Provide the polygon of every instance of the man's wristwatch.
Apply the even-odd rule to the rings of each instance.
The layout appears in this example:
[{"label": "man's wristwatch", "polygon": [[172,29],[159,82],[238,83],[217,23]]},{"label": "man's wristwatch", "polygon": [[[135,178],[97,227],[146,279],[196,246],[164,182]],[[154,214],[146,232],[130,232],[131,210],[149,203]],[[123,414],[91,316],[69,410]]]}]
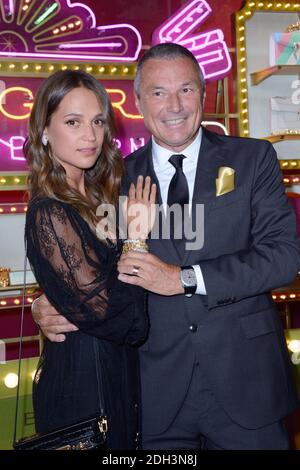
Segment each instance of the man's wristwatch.
[{"label": "man's wristwatch", "polygon": [[189,297],[190,297],[194,294],[195,294],[197,287],[197,279],[196,274],[192,266],[186,266],[181,268],[180,275],[181,282],[184,289],[184,294]]}]

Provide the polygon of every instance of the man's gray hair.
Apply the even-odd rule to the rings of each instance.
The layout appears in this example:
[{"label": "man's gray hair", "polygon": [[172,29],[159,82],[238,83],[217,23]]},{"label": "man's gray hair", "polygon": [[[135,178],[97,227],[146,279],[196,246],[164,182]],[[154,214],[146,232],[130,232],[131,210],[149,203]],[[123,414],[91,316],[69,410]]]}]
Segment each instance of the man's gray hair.
[{"label": "man's gray hair", "polygon": [[141,75],[144,64],[148,61],[152,59],[163,59],[170,60],[178,58],[186,58],[190,60],[193,64],[199,76],[200,83],[201,85],[202,97],[204,96],[205,90],[206,85],[204,76],[202,71],[197,60],[193,54],[189,50],[182,46],[178,44],[174,43],[164,43],[153,46],[149,49],[138,62],[135,79],[134,80],[134,90],[138,98],[140,93]]}]

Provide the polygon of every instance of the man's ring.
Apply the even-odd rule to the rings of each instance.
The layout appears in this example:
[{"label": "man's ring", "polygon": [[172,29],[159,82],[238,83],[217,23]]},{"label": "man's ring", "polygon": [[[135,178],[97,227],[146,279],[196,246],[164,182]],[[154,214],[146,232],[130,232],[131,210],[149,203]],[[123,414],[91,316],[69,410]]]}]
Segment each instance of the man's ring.
[{"label": "man's ring", "polygon": [[138,276],[139,270],[140,268],[137,266],[133,266],[132,273],[132,275],[137,276]]}]

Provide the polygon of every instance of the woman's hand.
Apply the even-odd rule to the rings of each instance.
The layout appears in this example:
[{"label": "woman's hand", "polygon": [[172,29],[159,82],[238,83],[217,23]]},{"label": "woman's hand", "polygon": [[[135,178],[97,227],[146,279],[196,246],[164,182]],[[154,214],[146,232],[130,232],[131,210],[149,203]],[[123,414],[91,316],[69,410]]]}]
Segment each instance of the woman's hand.
[{"label": "woman's hand", "polygon": [[128,239],[135,239],[144,240],[148,238],[148,234],[152,230],[155,220],[156,210],[155,206],[157,189],[155,183],[151,184],[151,178],[147,176],[144,182],[144,177],[140,175],[137,180],[136,187],[132,182],[129,189],[128,197],[125,202],[124,213],[125,211],[125,217],[127,221],[128,233]]}]

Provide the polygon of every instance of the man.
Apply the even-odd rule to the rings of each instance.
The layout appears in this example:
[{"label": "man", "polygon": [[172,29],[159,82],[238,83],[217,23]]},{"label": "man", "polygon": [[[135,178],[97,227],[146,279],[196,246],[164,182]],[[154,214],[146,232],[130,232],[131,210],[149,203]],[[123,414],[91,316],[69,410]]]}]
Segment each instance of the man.
[{"label": "man", "polygon": [[[281,174],[274,149],[268,142],[216,135],[201,128],[205,87],[202,73],[194,56],[186,49],[174,44],[160,44],[149,50],[139,63],[135,83],[136,103],[152,136],[149,143],[126,159],[128,185],[140,175],[150,175],[158,185],[158,203],[165,205],[178,196],[191,204],[192,215],[198,203],[204,205],[204,246],[200,249],[188,250],[177,239],[148,239],[150,253],[129,252],[121,257],[118,268],[121,281],[140,285],[149,291],[148,302],[150,325],[149,339],[140,349],[143,411],[143,440],[145,449],[288,449],[288,438],[281,419],[298,406],[292,380],[289,359],[279,317],[269,290],[292,282],[299,268],[300,253],[295,228],[295,218],[285,197]],[[61,316],[40,316],[43,298],[36,307],[36,316],[49,338],[72,328]],[[227,180],[222,174],[224,169],[230,173],[223,190],[218,188]]]}]

